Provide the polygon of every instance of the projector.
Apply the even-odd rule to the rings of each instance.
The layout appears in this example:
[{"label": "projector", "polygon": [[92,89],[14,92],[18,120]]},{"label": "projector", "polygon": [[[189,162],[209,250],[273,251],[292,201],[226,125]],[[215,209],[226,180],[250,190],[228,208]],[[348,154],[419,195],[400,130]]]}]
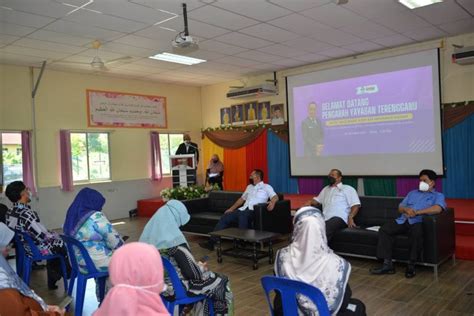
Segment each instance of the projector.
[{"label": "projector", "polygon": [[180,36],[176,37],[176,39],[172,41],[173,51],[174,53],[183,54],[192,52],[197,51],[199,47],[197,41],[192,38],[192,37],[188,35],[189,36]]}]

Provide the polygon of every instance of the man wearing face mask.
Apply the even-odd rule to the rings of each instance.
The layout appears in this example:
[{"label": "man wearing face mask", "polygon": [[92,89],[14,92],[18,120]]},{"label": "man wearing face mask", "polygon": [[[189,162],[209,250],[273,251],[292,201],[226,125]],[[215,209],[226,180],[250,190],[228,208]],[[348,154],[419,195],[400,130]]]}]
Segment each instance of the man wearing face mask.
[{"label": "man wearing face mask", "polygon": [[[13,230],[17,230],[28,234],[33,240],[38,247],[42,255],[60,254],[64,256],[68,270],[70,270],[66,247],[58,234],[47,230],[45,226],[41,223],[38,215],[36,211],[32,210],[29,204],[31,201],[31,192],[22,181],[14,181],[6,187],[5,194],[13,204],[12,208],[7,211],[6,222],[9,228]],[[60,280],[62,276],[59,259],[47,260],[48,284],[48,289],[57,289],[56,282]]]},{"label": "man wearing face mask", "polygon": [[180,144],[175,154],[177,155],[188,154],[195,154],[196,160],[196,165],[199,161],[199,154],[198,145],[195,143],[191,142],[191,138],[189,134],[184,134],[183,138],[184,142]]},{"label": "man wearing face mask", "polygon": [[419,177],[420,181],[419,188],[408,193],[399,206],[400,217],[392,221],[386,223],[379,229],[379,237],[377,249],[377,257],[383,260],[383,264],[380,268],[371,269],[370,272],[377,275],[396,273],[392,261],[392,249],[394,240],[396,235],[408,233],[410,246],[409,255],[409,261],[405,273],[405,278],[411,278],[416,275],[415,264],[422,250],[423,242],[423,216],[428,215],[437,214],[443,211],[446,207],[445,198],[443,194],[435,190],[435,181],[437,176],[434,171],[425,169],[420,172]]},{"label": "man wearing face mask", "polygon": [[328,244],[337,231],[348,227],[352,228],[356,227],[354,219],[361,205],[360,200],[356,191],[352,186],[342,184],[342,172],[338,169],[332,169],[328,175],[329,185],[323,188],[319,195],[306,203],[305,205],[320,208],[322,205],[322,210],[326,225],[326,233]]},{"label": "man wearing face mask", "polygon": [[[263,182],[264,172],[259,169],[254,169],[250,175],[249,181],[250,183],[243,194],[230,208],[226,210],[223,216],[222,216],[214,229],[216,231],[227,228],[234,223],[238,223],[238,228],[245,229],[249,228],[253,215],[254,206],[263,203],[268,203],[267,210],[271,211],[275,208],[275,204],[278,200],[278,196],[270,185]],[[211,237],[208,242],[198,243],[202,247],[213,251],[216,240]]]}]

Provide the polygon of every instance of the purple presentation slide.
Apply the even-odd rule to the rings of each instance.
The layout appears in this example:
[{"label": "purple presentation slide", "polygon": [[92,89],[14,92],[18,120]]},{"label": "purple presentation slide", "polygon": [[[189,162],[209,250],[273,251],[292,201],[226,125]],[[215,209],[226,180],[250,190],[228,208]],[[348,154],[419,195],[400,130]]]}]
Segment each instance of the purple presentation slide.
[{"label": "purple presentation slide", "polygon": [[303,86],[293,88],[294,122],[294,131],[297,157],[360,155],[368,154],[411,153],[435,152],[435,135],[433,105],[433,89],[432,66],[420,67]]}]

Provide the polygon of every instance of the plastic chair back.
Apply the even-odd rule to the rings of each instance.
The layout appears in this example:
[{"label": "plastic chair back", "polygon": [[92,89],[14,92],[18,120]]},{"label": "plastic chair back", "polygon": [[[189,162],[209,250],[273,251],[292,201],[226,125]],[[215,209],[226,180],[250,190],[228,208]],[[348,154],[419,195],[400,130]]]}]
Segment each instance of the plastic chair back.
[{"label": "plastic chair back", "polygon": [[162,258],[163,266],[169,277],[172,283],[175,294],[176,300],[177,300],[188,297],[188,296],[184,287],[174,267],[170,261],[162,256]]},{"label": "plastic chair back", "polygon": [[299,281],[273,276],[264,276],[261,280],[262,286],[264,289],[268,304],[269,304],[271,315],[274,315],[274,311],[271,303],[270,294],[272,291],[276,291],[280,293],[282,302],[283,311],[283,315],[298,315],[298,311],[297,294],[301,294],[313,301],[317,308],[320,316],[329,316],[330,314],[326,299],[319,289],[309,284]]},{"label": "plastic chair back", "polygon": [[76,249],[80,253],[85,262],[86,266],[87,274],[93,274],[102,273],[96,267],[91,258],[87,250],[81,242],[70,236],[65,235],[61,235],[61,238],[65,241],[68,251],[72,269],[77,272],[81,273],[79,268],[79,264],[76,257]]}]

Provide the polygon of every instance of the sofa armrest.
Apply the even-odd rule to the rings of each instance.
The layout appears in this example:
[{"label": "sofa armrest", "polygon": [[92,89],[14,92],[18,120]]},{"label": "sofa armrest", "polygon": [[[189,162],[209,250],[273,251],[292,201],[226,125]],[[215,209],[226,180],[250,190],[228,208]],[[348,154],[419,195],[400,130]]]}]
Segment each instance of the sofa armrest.
[{"label": "sofa armrest", "polygon": [[182,201],[184,205],[185,205],[187,209],[189,214],[193,214],[203,212],[209,211],[209,198],[207,197],[205,198],[201,198],[188,200]]},{"label": "sofa armrest", "polygon": [[423,249],[423,262],[436,264],[455,253],[455,233],[454,210],[449,208],[436,215],[423,216],[423,223],[424,236]]},{"label": "sofa armrest", "polygon": [[291,209],[289,200],[280,200],[275,203],[275,207],[272,211],[268,211],[266,203],[259,204],[254,206],[255,219],[254,226],[256,230],[275,232],[281,233],[283,234],[290,233],[291,229]]}]

